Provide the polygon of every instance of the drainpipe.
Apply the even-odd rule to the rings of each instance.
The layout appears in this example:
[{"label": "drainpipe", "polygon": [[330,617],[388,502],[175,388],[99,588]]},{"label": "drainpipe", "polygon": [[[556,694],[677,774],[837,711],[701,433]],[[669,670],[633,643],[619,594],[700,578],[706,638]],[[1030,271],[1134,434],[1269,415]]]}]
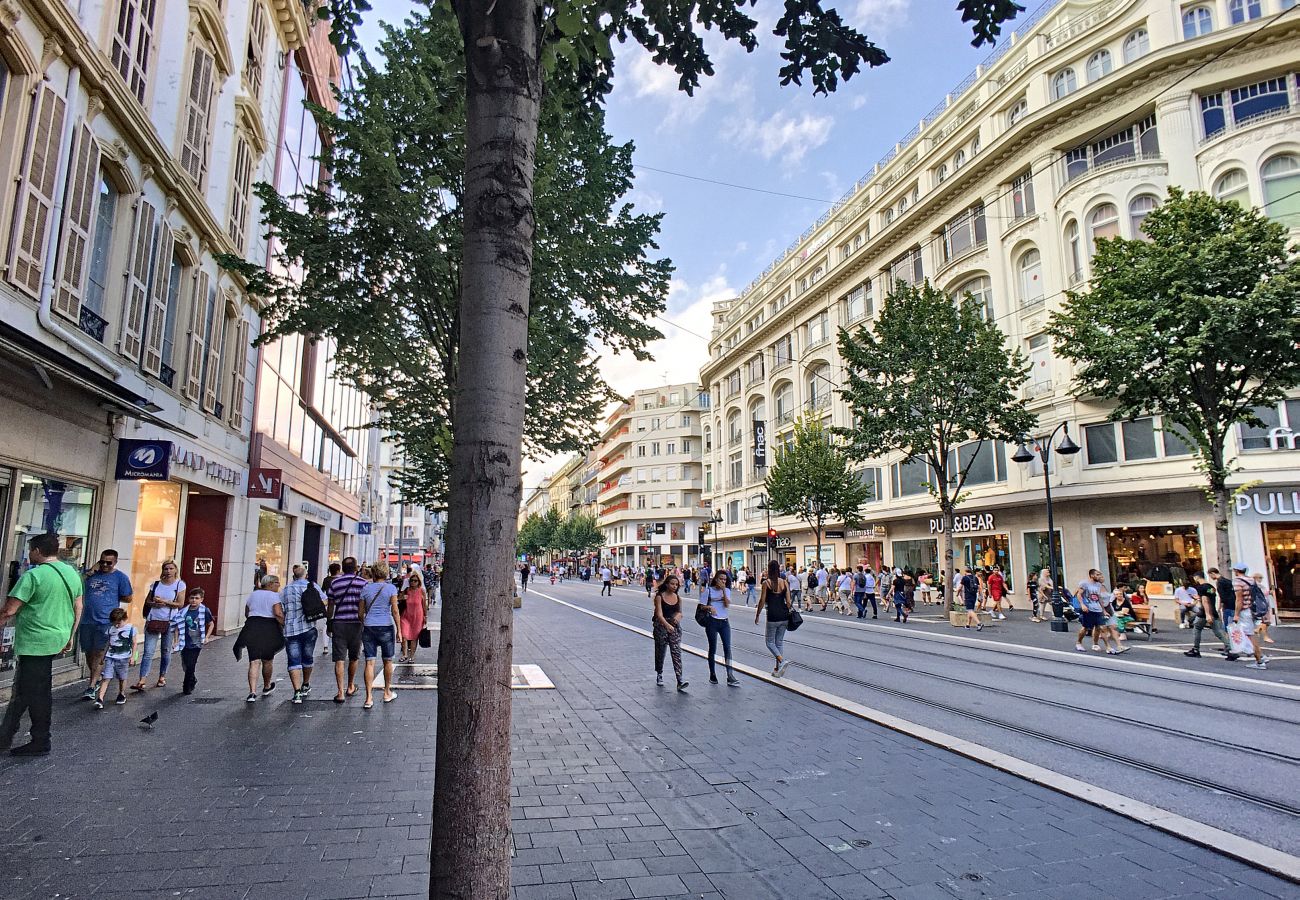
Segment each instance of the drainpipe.
[{"label": "drainpipe", "polygon": [[79,87],[80,71],[78,67],[70,67],[65,93],[66,114],[60,141],[60,152],[46,256],[47,262],[43,272],[39,297],[38,318],[41,327],[74,347],[116,380],[121,368],[119,362],[103,349],[89,345],[80,333],[71,331],[53,317],[52,302],[60,232],[67,199],[67,177],[72,155],[69,151],[77,118],[71,114],[72,105]]}]

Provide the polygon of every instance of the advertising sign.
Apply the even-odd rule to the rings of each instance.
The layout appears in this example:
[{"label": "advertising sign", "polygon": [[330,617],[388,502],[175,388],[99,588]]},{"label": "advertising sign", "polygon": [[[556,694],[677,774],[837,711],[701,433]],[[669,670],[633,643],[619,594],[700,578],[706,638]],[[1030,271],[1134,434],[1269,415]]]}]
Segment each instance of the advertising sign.
[{"label": "advertising sign", "polygon": [[250,474],[247,496],[251,498],[262,499],[280,499],[282,484],[282,470],[277,468],[259,468],[253,468]]},{"label": "advertising sign", "polygon": [[115,477],[119,480],[129,480],[133,479],[166,481],[170,476],[170,465],[172,454],[172,443],[168,441],[121,439],[119,443]]}]

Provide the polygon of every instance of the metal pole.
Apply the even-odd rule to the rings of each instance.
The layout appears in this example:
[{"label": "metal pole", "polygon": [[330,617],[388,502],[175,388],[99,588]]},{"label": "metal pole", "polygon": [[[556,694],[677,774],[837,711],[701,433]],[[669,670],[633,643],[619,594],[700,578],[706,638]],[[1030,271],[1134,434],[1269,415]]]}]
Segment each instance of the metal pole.
[{"label": "metal pole", "polygon": [[1049,568],[1053,584],[1051,601],[1053,617],[1050,624],[1052,632],[1068,632],[1068,625],[1063,616],[1063,604],[1061,596],[1061,576],[1058,566],[1058,557],[1048,465],[1050,457],[1049,445],[1044,445],[1039,452],[1044,463],[1044,476],[1049,543]]}]

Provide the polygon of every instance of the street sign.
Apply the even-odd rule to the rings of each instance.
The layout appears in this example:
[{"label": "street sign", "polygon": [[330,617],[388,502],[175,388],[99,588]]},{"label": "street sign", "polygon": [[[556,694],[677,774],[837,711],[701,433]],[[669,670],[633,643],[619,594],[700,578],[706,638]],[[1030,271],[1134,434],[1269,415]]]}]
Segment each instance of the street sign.
[{"label": "street sign", "polygon": [[119,480],[132,479],[165,481],[169,479],[172,450],[172,442],[134,439],[119,439],[115,478]]},{"label": "street sign", "polygon": [[282,470],[278,468],[263,468],[259,467],[252,469],[249,480],[247,497],[257,499],[280,499],[283,482]]},{"label": "street sign", "polygon": [[357,535],[372,535],[372,522],[366,521],[359,521],[357,524]]}]

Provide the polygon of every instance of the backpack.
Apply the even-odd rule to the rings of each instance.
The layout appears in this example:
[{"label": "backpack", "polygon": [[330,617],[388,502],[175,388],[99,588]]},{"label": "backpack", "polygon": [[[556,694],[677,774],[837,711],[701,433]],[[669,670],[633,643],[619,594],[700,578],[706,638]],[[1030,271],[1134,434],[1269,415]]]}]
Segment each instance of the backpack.
[{"label": "backpack", "polygon": [[309,582],[302,594],[300,600],[304,618],[308,622],[316,621],[327,616],[327,609],[319,591],[314,583]]},{"label": "backpack", "polygon": [[1269,612],[1269,604],[1266,596],[1258,584],[1251,580],[1249,587],[1249,591],[1251,602],[1251,613],[1256,621],[1263,621],[1267,616]]},{"label": "backpack", "polygon": [[865,592],[867,582],[865,574],[861,572],[858,572],[855,577],[855,586],[858,588],[859,592]]}]

